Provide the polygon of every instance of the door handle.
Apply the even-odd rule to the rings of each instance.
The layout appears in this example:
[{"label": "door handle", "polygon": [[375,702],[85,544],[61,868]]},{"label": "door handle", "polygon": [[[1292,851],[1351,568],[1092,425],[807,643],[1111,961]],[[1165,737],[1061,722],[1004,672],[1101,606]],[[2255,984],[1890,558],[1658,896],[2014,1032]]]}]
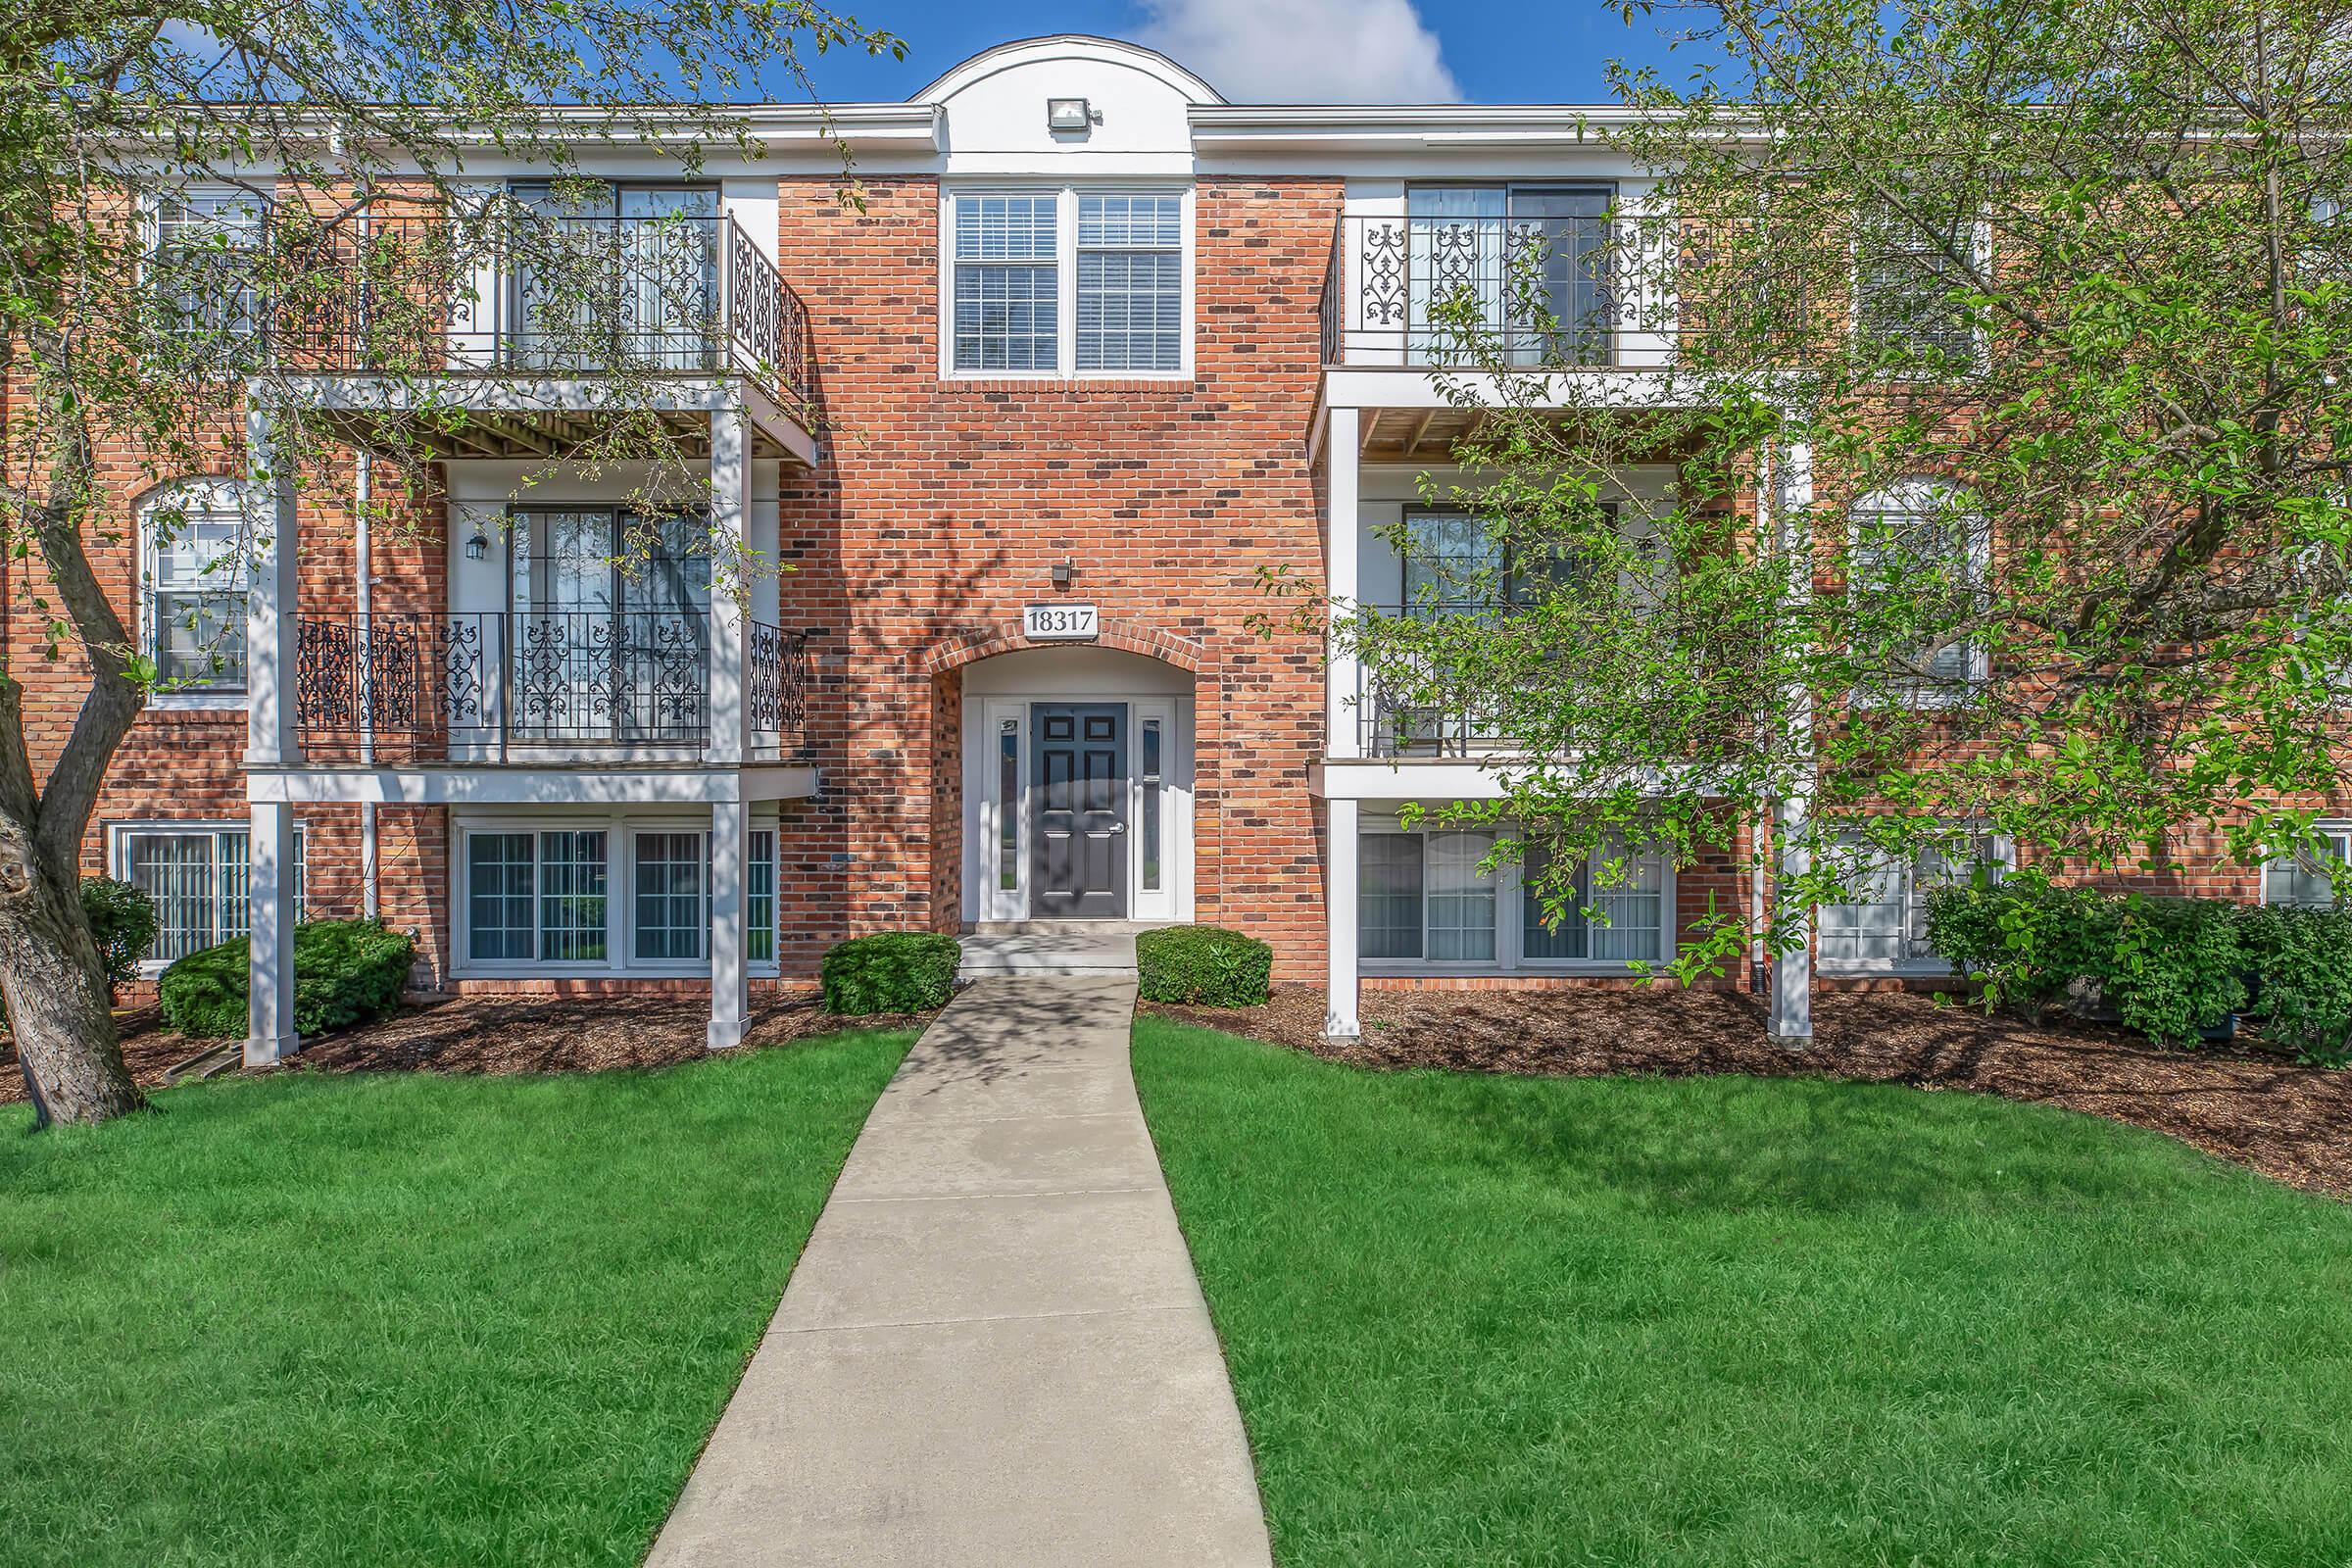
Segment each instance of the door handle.
[{"label": "door handle", "polygon": [[1107,828],[1102,830],[1106,835],[1112,835],[1125,833],[1129,826],[1124,820],[1113,824]]}]

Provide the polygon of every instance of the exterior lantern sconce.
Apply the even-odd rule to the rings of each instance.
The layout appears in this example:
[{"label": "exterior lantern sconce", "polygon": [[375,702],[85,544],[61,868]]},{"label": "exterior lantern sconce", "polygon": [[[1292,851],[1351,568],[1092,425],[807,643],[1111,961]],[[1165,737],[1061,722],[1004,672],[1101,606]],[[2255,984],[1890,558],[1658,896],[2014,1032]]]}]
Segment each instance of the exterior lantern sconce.
[{"label": "exterior lantern sconce", "polygon": [[1074,566],[1072,563],[1066,561],[1054,564],[1051,569],[1052,584],[1057,589],[1070,587],[1074,577]]},{"label": "exterior lantern sconce", "polygon": [[467,560],[478,561],[486,559],[490,546],[485,533],[477,523],[474,533],[465,544],[465,552]]},{"label": "exterior lantern sconce", "polygon": [[1083,97],[1070,98],[1050,98],[1048,106],[1048,123],[1051,132],[1086,134],[1092,125],[1102,122],[1101,112],[1092,109],[1089,100]]}]

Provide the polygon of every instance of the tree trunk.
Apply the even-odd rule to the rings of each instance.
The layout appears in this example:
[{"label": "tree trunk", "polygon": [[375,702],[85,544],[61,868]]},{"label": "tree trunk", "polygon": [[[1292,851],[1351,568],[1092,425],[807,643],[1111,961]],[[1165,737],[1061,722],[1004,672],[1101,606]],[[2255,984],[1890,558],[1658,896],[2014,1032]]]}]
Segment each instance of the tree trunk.
[{"label": "tree trunk", "polygon": [[18,822],[0,820],[0,991],[21,1060],[50,1117],[64,1122],[94,1124],[139,1109],[145,1103],[124,1063],[109,1004],[99,956],[79,908],[77,888],[71,877],[42,864]]}]

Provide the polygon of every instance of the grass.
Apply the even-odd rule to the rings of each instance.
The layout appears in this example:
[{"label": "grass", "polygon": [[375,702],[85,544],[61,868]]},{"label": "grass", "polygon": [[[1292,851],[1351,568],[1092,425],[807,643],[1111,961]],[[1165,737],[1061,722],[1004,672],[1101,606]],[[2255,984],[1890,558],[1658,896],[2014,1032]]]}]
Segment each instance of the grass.
[{"label": "grass", "polygon": [[1359,1070],[1148,1016],[1135,1030],[1138,1083],[1250,1433],[1279,1560],[1287,1568],[1367,1564],[2065,1564],[2344,1566],[2352,1547],[2352,1208],[2293,1193],[2155,1135],[2045,1107],[1884,1086],[1735,1078],[1553,1080]]},{"label": "grass", "polygon": [[26,1138],[23,1106],[0,1115],[0,1562],[16,1565],[634,1563],[642,1556],[742,1372],[862,1120],[913,1035],[872,1030],[656,1072],[538,1077],[290,1074],[173,1090],[157,1097],[159,1115]]}]

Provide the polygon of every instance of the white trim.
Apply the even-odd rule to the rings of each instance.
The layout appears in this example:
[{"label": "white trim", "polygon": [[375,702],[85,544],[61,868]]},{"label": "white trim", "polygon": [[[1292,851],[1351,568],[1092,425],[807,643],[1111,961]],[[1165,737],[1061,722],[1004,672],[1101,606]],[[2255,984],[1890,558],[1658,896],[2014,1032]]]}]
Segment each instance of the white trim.
[{"label": "white trim", "polygon": [[914,102],[938,103],[993,75],[1040,61],[1089,58],[1127,66],[1152,75],[1198,105],[1224,105],[1225,99],[1213,86],[1162,52],[1123,40],[1082,33],[1060,33],[1006,41],[990,47],[955,65],[913,95]]},{"label": "white trim", "polygon": [[819,773],[815,767],[790,764],[681,766],[670,768],[583,766],[558,767],[484,764],[372,768],[293,764],[246,768],[248,802],[551,807],[608,805],[647,807],[708,805],[715,802],[804,799],[817,794]]},{"label": "white trim", "polygon": [[[160,629],[156,610],[161,565],[154,514],[176,504],[184,511],[235,514],[239,524],[233,550],[240,558],[249,555],[245,520],[249,481],[228,475],[201,474],[184,476],[156,484],[138,496],[134,514],[137,564],[135,618],[138,650],[152,663],[158,657]],[[204,686],[147,693],[146,708],[159,710],[244,712],[251,707],[248,684],[234,686]],[[233,638],[242,652],[245,639],[244,617],[239,615]],[[249,595],[253,584],[248,561],[246,590]]]},{"label": "white trim", "polygon": [[[1196,206],[1193,180],[1185,176],[969,179],[940,182],[936,230],[939,237],[937,299],[938,374],[942,382],[1016,380],[1046,384],[1144,380],[1182,384],[1196,380]],[[1083,195],[1170,194],[1180,195],[1181,281],[1179,367],[1174,369],[1078,369],[1077,363],[1078,198]],[[1055,301],[1056,305],[1055,369],[958,369],[955,363],[956,204],[958,198],[997,195],[1033,196],[1051,192],[1056,196]]]}]

